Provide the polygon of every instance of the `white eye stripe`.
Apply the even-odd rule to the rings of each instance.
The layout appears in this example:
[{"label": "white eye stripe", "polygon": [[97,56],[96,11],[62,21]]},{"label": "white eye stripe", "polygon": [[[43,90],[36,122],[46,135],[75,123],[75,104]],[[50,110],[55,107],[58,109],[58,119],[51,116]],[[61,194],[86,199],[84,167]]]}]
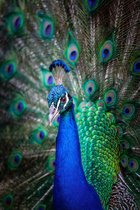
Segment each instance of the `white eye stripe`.
[{"label": "white eye stripe", "polygon": [[64,104],[64,108],[65,108],[69,100],[67,91],[66,93],[66,103]]},{"label": "white eye stripe", "polygon": [[54,103],[53,101],[49,109],[50,111],[54,109],[55,107],[54,108]]},{"label": "white eye stripe", "polygon": [[56,109],[58,110],[58,106],[59,108],[61,98],[59,98]]},{"label": "white eye stripe", "polygon": [[53,104],[53,106],[55,111],[54,112],[54,117],[57,112],[60,104],[60,98],[57,103],[57,107],[55,108]]}]

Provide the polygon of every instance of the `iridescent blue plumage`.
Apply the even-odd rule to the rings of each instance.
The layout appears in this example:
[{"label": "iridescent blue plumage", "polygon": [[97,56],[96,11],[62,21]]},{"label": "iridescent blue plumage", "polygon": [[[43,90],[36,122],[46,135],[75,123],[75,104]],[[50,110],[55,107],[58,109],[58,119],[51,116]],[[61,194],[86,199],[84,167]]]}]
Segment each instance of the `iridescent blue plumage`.
[{"label": "iridescent blue plumage", "polygon": [[[66,106],[60,103],[58,109],[60,109],[60,120],[59,129],[56,142],[56,157],[55,166],[54,189],[53,193],[54,195],[54,204],[55,210],[83,210],[87,209],[89,210],[98,209],[98,210],[102,209],[99,197],[93,187],[88,184],[85,177],[81,161],[81,154],[79,140],[78,131],[75,119],[74,112],[74,108],[70,95],[69,97],[70,99]],[[50,92],[48,98],[48,103],[50,107],[53,102],[56,107],[60,98],[64,98],[67,92],[64,87],[61,85],[53,88]],[[65,107],[64,109],[63,111],[63,107]]]}]

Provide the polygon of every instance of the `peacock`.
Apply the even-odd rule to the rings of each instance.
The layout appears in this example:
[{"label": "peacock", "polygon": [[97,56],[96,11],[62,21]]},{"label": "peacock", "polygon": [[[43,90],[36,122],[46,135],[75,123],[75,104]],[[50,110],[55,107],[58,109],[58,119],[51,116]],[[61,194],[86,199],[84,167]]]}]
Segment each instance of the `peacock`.
[{"label": "peacock", "polygon": [[54,0],[50,1],[44,0],[11,0],[7,1],[1,0],[0,5],[0,209],[5,210],[123,210],[138,210],[140,206],[140,108],[140,45],[139,32],[140,6],[138,0],[69,0]]}]

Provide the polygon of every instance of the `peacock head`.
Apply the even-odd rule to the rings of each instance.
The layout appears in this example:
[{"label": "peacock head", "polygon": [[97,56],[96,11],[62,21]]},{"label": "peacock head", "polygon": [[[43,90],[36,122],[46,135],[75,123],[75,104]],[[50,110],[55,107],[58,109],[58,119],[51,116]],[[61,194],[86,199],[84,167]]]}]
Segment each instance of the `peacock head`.
[{"label": "peacock head", "polygon": [[72,106],[73,102],[72,98],[69,94],[67,90],[62,85],[58,85],[53,87],[48,95],[48,99],[47,97],[49,108],[49,120],[50,124],[59,114],[61,114],[67,110]]}]

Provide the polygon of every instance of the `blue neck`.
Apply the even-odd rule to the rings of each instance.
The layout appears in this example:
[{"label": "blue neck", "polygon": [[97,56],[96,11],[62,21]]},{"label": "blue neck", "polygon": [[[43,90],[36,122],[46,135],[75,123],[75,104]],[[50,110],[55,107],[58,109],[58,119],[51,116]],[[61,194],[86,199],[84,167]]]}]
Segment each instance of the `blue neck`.
[{"label": "blue neck", "polygon": [[84,180],[82,181],[86,181],[83,171],[82,167],[81,158],[80,147],[78,133],[77,125],[76,124],[74,114],[74,108],[72,107],[71,109],[66,112],[62,114],[61,113],[60,120],[59,130],[58,132],[56,144],[56,175],[58,174],[66,177],[67,181],[65,184],[69,185],[69,176],[72,176],[73,180],[74,180],[80,177]]},{"label": "blue neck", "polygon": [[72,209],[78,210],[82,210],[86,209],[89,210],[94,209],[87,205],[94,206],[92,201],[96,202],[96,198],[98,201],[99,199],[95,191],[91,189],[87,182],[83,171],[81,159],[80,145],[79,142],[78,131],[74,115],[74,110],[73,105],[69,110],[62,114],[61,113],[60,120],[59,129],[56,142],[56,158],[55,165],[54,190],[54,205],[56,210],[74,210]]}]

